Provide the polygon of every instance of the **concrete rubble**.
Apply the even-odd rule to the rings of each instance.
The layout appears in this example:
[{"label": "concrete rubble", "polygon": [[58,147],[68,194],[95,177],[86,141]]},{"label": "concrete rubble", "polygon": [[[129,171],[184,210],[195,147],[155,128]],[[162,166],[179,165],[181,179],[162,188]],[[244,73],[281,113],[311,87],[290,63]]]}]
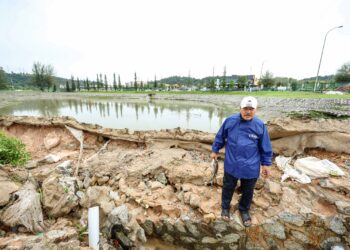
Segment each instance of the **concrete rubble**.
[{"label": "concrete rubble", "polygon": [[[253,226],[249,228],[243,227],[237,211],[237,201],[240,195],[239,189],[234,194],[231,211],[231,219],[228,223],[220,219],[220,205],[223,174],[223,153],[220,154],[218,173],[212,187],[209,153],[215,135],[198,131],[177,129],[156,131],[131,131],[127,129],[117,130],[103,128],[96,125],[81,124],[70,118],[0,117],[0,129],[22,140],[33,157],[26,167],[0,166],[0,249],[88,249],[87,232],[87,211],[89,207],[100,206],[101,249],[157,249],[147,243],[155,239],[159,240],[170,249],[329,249],[333,246],[350,247],[350,166],[350,121],[325,119],[313,120],[295,120],[287,118],[270,121],[268,125],[275,155],[291,156],[293,161],[306,156],[312,156],[322,159],[327,159],[337,165],[346,175],[337,177],[333,176],[312,179],[310,184],[302,184],[291,179],[281,182],[282,171],[274,163],[271,169],[271,178],[259,179],[255,190],[252,208]],[[80,142],[67,130],[66,126],[82,131],[84,136],[82,155]]]}]

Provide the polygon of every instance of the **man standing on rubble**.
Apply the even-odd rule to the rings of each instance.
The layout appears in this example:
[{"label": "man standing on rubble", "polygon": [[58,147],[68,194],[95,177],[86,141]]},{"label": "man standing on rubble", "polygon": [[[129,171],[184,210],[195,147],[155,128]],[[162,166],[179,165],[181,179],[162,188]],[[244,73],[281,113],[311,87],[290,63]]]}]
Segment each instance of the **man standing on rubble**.
[{"label": "man standing on rubble", "polygon": [[272,160],[272,148],[268,132],[264,122],[255,116],[257,105],[257,101],[255,97],[247,96],[242,99],[240,105],[240,112],[227,118],[224,122],[216,135],[212,148],[211,158],[217,160],[219,150],[225,146],[224,173],[222,195],[222,211],[221,215],[224,220],[228,221],[230,218],[230,205],[235,188],[238,180],[240,180],[242,193],[239,203],[239,210],[244,226],[249,227],[252,223],[249,211],[253,196],[255,184],[260,174],[260,166],[262,166],[262,177],[267,178],[270,173],[269,167]]}]

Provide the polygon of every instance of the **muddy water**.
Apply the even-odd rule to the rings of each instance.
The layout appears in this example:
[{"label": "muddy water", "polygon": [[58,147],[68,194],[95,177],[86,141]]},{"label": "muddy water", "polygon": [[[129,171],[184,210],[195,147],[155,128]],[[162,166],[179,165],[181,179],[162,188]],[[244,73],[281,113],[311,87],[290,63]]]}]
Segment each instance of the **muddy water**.
[{"label": "muddy water", "polygon": [[193,129],[208,132],[217,132],[225,117],[233,113],[238,111],[238,109],[234,109],[228,105],[217,105],[209,103],[190,101],[164,100],[128,99],[91,98],[76,99],[73,98],[69,99],[47,99],[27,100],[4,107],[0,109],[0,115],[31,116],[43,116],[47,117],[60,116],[70,116],[81,122],[100,125],[107,128],[127,128],[135,130],[150,130],[169,129],[179,127],[186,129]]}]

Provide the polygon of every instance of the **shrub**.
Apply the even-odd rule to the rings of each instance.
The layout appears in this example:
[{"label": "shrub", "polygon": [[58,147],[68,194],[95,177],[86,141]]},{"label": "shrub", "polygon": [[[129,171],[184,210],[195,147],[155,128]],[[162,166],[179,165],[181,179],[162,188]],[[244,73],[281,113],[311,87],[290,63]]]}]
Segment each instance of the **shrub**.
[{"label": "shrub", "polygon": [[22,142],[15,138],[10,137],[6,135],[2,132],[0,130],[0,164],[5,164],[18,165],[22,166],[29,160],[30,156],[28,152],[26,151],[25,146]]}]

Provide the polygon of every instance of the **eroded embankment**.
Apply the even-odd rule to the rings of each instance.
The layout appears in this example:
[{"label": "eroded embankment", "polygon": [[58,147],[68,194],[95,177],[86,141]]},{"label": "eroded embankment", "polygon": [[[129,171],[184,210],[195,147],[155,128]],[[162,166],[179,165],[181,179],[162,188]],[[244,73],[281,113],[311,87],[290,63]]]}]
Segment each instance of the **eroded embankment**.
[{"label": "eroded embankment", "polygon": [[[346,176],[315,179],[308,185],[289,180],[281,182],[282,173],[274,164],[271,169],[272,174],[268,180],[260,179],[255,190],[252,208],[253,224],[252,228],[244,228],[239,218],[236,207],[239,196],[239,190],[234,195],[231,212],[233,217],[229,223],[220,219],[220,202],[223,172],[223,163],[221,155],[219,172],[213,186],[209,185],[211,174],[209,159],[210,146],[214,138],[214,134],[179,129],[159,131],[137,132],[125,130],[104,129],[97,126],[80,124],[72,119],[62,118],[0,117],[0,129],[21,139],[26,145],[32,156],[32,161],[24,168],[0,167],[0,213],[1,227],[0,248],[12,248],[36,247],[44,249],[78,249],[87,245],[86,225],[88,207],[100,206],[101,245],[106,249],[110,247],[138,248],[146,244],[147,240],[154,238],[189,249],[268,249],[272,248],[291,249],[318,249],[339,242],[345,245],[350,245],[350,190],[348,161],[350,161],[350,121],[326,120],[309,121],[284,119],[269,122],[269,129],[275,153],[288,156],[311,155],[334,162],[345,172]],[[78,129],[75,136],[79,138],[79,131],[83,132],[83,148],[67,127]]]}]

